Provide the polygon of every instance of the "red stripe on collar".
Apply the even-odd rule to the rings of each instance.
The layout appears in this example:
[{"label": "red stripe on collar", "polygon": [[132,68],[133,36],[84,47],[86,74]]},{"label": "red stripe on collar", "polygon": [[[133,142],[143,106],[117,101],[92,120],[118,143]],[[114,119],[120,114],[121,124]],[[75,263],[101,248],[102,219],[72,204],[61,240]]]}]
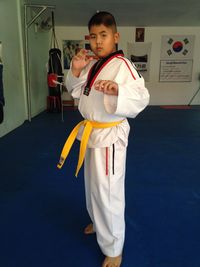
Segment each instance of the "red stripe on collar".
[{"label": "red stripe on collar", "polygon": [[119,56],[118,54],[117,57],[118,58],[124,61],[130,72],[134,80],[136,80],[136,78],[133,73],[130,67],[127,62],[124,58]]}]

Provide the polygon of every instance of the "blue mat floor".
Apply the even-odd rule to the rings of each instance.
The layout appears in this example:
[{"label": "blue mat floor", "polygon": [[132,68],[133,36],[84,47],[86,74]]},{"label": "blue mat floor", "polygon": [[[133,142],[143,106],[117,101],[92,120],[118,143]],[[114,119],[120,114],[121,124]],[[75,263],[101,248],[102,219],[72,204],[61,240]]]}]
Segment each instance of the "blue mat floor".
[{"label": "blue mat floor", "polygon": [[[85,206],[84,186],[82,169],[79,178],[74,178],[78,149],[78,141],[74,147],[62,170],[58,170],[56,166],[64,141],[72,128],[81,118],[77,111],[64,111],[65,123],[61,122],[61,114],[43,113],[33,119],[31,123],[27,121],[20,127],[0,139],[0,238],[0,267],[100,267],[103,260],[103,256],[96,242],[95,235],[84,237],[83,229],[89,221]],[[195,106],[188,110],[169,110],[158,107],[149,107],[134,120],[129,120],[131,127],[128,150],[126,184],[126,236],[123,261],[122,267],[200,267],[200,261],[200,164],[200,109]]]}]

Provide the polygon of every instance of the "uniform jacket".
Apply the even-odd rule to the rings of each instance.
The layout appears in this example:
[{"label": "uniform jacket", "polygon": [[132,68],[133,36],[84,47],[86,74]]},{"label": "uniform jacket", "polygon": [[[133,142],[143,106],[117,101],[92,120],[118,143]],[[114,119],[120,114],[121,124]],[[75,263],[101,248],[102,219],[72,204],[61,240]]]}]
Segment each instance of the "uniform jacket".
[{"label": "uniform jacket", "polygon": [[[111,128],[101,129],[93,129],[93,130],[88,143],[88,147],[108,147],[120,139],[124,143],[125,147],[128,144],[129,126],[128,122],[126,118],[134,118],[149,104],[149,94],[147,89],[146,89],[143,77],[138,73],[135,67],[128,59],[123,56],[123,52],[121,50],[112,54],[104,60],[104,63],[97,72],[95,78],[88,95],[84,94],[88,79],[89,74],[92,67],[98,60],[91,61],[82,71],[78,78],[74,76],[70,69],[66,77],[65,82],[67,90],[71,93],[72,97],[79,100],[78,108],[84,119],[100,122],[111,122],[124,120],[123,122],[116,126]],[[94,89],[94,82],[98,80],[112,80],[118,84],[118,96],[113,96],[105,94]],[[79,141],[81,139],[82,129],[81,129],[78,136]]]}]

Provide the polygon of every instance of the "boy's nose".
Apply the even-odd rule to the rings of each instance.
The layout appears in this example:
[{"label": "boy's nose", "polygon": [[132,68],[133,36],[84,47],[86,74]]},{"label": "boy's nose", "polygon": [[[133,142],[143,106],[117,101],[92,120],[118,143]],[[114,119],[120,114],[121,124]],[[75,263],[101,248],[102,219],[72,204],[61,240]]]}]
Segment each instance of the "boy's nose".
[{"label": "boy's nose", "polygon": [[99,44],[101,43],[101,38],[99,37],[96,38],[96,43]]}]

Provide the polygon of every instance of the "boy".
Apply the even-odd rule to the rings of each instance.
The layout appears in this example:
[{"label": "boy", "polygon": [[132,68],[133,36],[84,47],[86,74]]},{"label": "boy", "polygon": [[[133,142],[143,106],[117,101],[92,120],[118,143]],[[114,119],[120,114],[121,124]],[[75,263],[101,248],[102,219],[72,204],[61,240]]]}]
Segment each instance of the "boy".
[{"label": "boy", "polygon": [[66,87],[73,97],[79,99],[79,110],[85,120],[76,126],[67,141],[63,149],[58,167],[61,168],[76,136],[81,141],[79,159],[76,176],[84,159],[84,168],[86,199],[87,209],[92,222],[84,230],[85,234],[90,234],[96,232],[97,241],[105,257],[102,267],[118,267],[121,265],[125,231],[124,212],[125,205],[124,194],[125,165],[129,131],[129,125],[126,117],[133,118],[146,107],[149,101],[149,95],[147,90],[144,85],[144,80],[129,61],[124,57],[123,52],[116,49],[119,38],[114,17],[109,12],[98,12],[90,20],[88,26],[90,37],[90,43],[91,49],[95,55],[99,60],[87,56],[87,51],[83,49],[76,55],[72,58],[71,67],[65,81]]}]

